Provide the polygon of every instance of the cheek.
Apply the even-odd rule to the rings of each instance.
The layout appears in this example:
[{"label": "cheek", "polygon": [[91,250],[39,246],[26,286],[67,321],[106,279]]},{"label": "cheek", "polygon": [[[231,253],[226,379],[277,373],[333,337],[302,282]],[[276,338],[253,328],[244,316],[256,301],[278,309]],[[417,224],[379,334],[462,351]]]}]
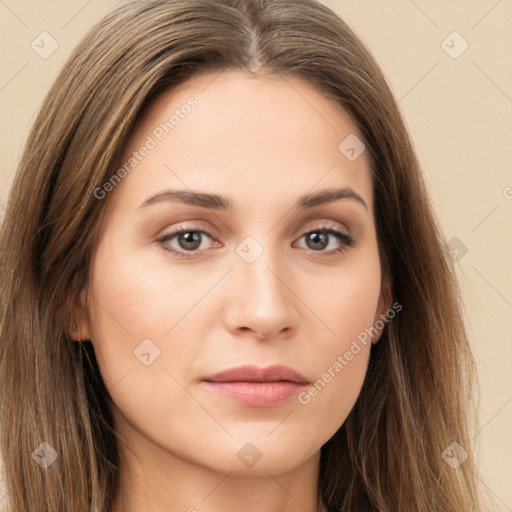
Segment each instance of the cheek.
[{"label": "cheek", "polygon": [[313,383],[297,397],[304,421],[310,431],[316,433],[315,443],[317,447],[324,444],[342,427],[357,401],[364,383],[370,352],[370,346],[360,346],[350,361],[345,358],[343,354],[332,354],[329,365],[325,367],[323,373],[318,374],[318,379]]},{"label": "cheek", "polygon": [[338,332],[335,341],[324,340],[322,344],[322,350],[311,352],[309,358],[311,366],[316,369],[314,381],[303,391],[297,396],[297,400],[303,410],[304,419],[308,422],[310,429],[320,435],[322,443],[326,442],[343,424],[357,401],[365,379],[371,350],[371,340],[369,335],[365,330],[372,326],[372,322],[368,319],[373,318],[373,312],[368,308],[365,312],[361,312],[348,317]]},{"label": "cheek", "polygon": [[[95,256],[89,291],[89,310],[91,329],[91,336],[102,375],[108,389],[114,386],[128,371],[133,375],[150,367],[154,368],[166,357],[171,357],[167,350],[163,351],[163,340],[166,333],[173,328],[183,310],[183,306],[187,301],[180,289],[180,283],[173,278],[173,286],[169,286],[164,274],[158,268],[139,258],[135,252],[123,249],[122,244],[104,243]],[[146,371],[140,385],[151,384],[154,371],[150,373]]]},{"label": "cheek", "polygon": [[324,284],[322,291],[309,292],[312,308],[322,312],[322,318],[331,331],[320,340],[322,350],[316,350],[310,353],[311,364],[316,370],[316,381],[298,397],[298,402],[310,410],[309,416],[316,422],[315,417],[322,418],[324,432],[332,432],[343,423],[358,398],[366,373],[370,355],[372,335],[377,334],[374,330],[377,306],[380,293],[380,268],[377,250],[375,248],[340,272],[337,276]]},{"label": "cheek", "polygon": [[136,253],[115,253],[106,246],[97,253],[91,278],[90,321],[94,348],[102,379],[118,410],[129,422],[146,426],[148,434],[168,430],[173,418],[191,400],[178,383],[182,381],[181,372],[176,370],[177,362],[185,374],[187,365],[195,359],[197,349],[186,343],[184,328],[191,326],[185,321],[179,321],[189,308],[185,283],[180,282],[179,272],[165,273],[162,268],[141,260]]},{"label": "cheek", "polygon": [[373,245],[366,250],[359,253],[356,257],[346,260],[340,268],[322,281],[322,286],[313,287],[311,282],[303,293],[313,301],[317,310],[321,312],[326,324],[331,328],[330,345],[336,346],[338,350],[347,350],[352,340],[356,338],[368,328],[374,324],[381,290],[381,281],[380,264],[377,246]]}]

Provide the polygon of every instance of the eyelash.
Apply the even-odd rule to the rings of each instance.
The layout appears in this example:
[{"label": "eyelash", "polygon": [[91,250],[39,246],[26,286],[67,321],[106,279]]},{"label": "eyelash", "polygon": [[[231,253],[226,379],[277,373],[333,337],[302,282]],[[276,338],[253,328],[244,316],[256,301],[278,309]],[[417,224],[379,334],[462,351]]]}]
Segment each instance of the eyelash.
[{"label": "eyelash", "polygon": [[[339,247],[328,251],[318,251],[310,250],[313,252],[323,253],[328,257],[334,257],[343,253],[349,248],[355,246],[355,239],[340,229],[335,225],[327,224],[319,226],[304,233],[298,238],[300,239],[309,234],[323,232],[321,233],[333,234],[343,244]],[[212,239],[214,239],[213,235],[206,231],[193,226],[189,226],[185,225],[180,229],[167,234],[156,240],[164,250],[168,251],[181,258],[198,258],[197,254],[205,250],[183,251],[179,251],[165,246],[165,242],[169,242],[173,238],[181,234],[192,232],[205,234]]]}]

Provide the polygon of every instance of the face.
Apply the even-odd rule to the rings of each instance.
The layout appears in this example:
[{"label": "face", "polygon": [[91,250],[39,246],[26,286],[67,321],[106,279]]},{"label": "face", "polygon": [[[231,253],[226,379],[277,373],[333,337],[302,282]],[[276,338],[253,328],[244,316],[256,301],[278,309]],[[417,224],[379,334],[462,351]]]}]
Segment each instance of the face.
[{"label": "face", "polygon": [[150,453],[186,461],[223,472],[286,472],[317,456],[322,445],[339,429],[354,405],[362,387],[373,341],[368,332],[389,306],[384,297],[374,219],[372,187],[366,153],[357,156],[359,132],[347,113],[312,87],[300,81],[275,77],[251,77],[241,72],[225,72],[219,75],[202,75],[159,97],[147,110],[134,131],[115,180],[96,191],[98,200],[109,201],[93,253],[88,285],[76,310],[80,337],[93,343],[101,374],[115,404],[115,426],[141,458]]}]

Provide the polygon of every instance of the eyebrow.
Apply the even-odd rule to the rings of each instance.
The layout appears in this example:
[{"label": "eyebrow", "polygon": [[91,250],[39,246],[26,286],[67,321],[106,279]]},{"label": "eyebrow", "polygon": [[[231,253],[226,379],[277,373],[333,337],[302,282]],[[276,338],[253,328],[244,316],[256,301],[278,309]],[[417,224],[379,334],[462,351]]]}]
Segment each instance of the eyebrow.
[{"label": "eyebrow", "polygon": [[[192,191],[182,190],[167,190],[149,198],[142,203],[139,208],[146,207],[153,204],[169,201],[177,201],[189,205],[198,206],[207,209],[231,212],[235,212],[235,206],[233,200],[229,197],[221,195]],[[302,196],[296,201],[292,208],[296,210],[301,210],[313,208],[343,199],[347,199],[356,201],[367,209],[369,208],[362,197],[349,187],[344,187],[339,189],[328,189],[313,193],[309,193]]]}]

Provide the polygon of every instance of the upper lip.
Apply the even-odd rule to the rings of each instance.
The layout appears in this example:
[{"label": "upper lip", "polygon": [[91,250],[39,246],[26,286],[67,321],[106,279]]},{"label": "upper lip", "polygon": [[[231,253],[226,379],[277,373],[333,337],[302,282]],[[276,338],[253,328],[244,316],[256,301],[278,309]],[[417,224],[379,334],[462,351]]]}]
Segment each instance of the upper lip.
[{"label": "upper lip", "polygon": [[210,376],[203,378],[204,381],[215,382],[267,382],[288,381],[303,384],[308,384],[309,382],[303,375],[289,367],[282,365],[274,365],[263,368],[247,365],[225,370]]}]

